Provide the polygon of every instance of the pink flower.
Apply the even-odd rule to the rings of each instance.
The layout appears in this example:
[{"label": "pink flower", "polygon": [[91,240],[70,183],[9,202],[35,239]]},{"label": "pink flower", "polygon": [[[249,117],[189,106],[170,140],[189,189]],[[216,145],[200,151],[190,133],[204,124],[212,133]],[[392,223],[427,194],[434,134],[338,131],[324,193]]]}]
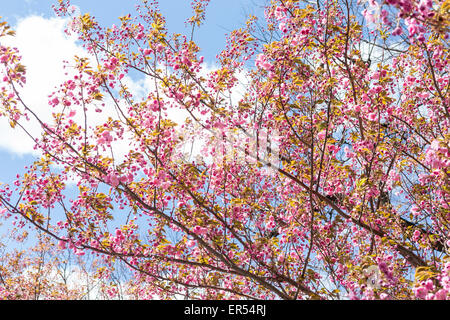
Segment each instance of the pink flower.
[{"label": "pink flower", "polygon": [[376,121],[378,118],[378,114],[375,110],[375,112],[373,112],[369,114],[368,115],[368,119],[372,121]]},{"label": "pink flower", "polygon": [[187,246],[192,248],[193,247],[196,245],[196,241],[194,240],[188,240],[186,243]]},{"label": "pink flower", "polygon": [[113,187],[117,187],[119,185],[120,181],[116,174],[112,173],[109,173],[105,178],[105,182],[109,184]]},{"label": "pink flower", "polygon": [[300,30],[301,35],[308,35],[310,32],[310,28],[304,27]]},{"label": "pink flower", "polygon": [[378,80],[380,77],[380,73],[381,72],[377,71],[372,75],[372,79]]},{"label": "pink flower", "polygon": [[441,147],[440,142],[440,141],[436,139],[431,143],[429,148],[426,153],[425,158],[426,163],[430,165],[432,168],[436,169],[440,169],[444,167],[448,166],[448,162],[446,158],[448,154],[449,151],[445,148]]},{"label": "pink flower", "polygon": [[390,298],[389,297],[386,293],[381,293],[380,296],[381,301],[382,300],[386,300]]},{"label": "pink flower", "polygon": [[413,289],[414,292],[417,297],[422,299],[425,298],[428,292],[428,290],[426,288],[422,287],[418,287]]},{"label": "pink flower", "polygon": [[339,146],[331,145],[329,145],[328,148],[331,152],[335,153],[339,152],[340,148]]},{"label": "pink flower", "polygon": [[288,31],[288,29],[286,23],[282,22],[284,23],[280,23],[279,26],[279,30],[284,33],[287,33]]},{"label": "pink flower", "polygon": [[425,288],[429,291],[435,290],[434,289],[434,285],[432,280],[430,279],[428,279],[425,283]]},{"label": "pink flower", "polygon": [[275,223],[274,218],[275,217],[271,216],[270,215],[268,223],[266,225],[266,230],[270,230],[274,228],[275,228],[276,224]]},{"label": "pink flower", "polygon": [[285,15],[286,9],[285,7],[278,6],[275,11],[275,16],[278,21],[284,20],[286,17],[286,13]]},{"label": "pink flower", "polygon": [[102,137],[97,141],[101,144],[102,143],[108,143],[112,141],[113,140],[112,136],[111,136],[109,131],[105,131],[102,133]]},{"label": "pink flower", "polygon": [[76,86],[75,82],[71,80],[68,80],[66,84],[68,89],[70,90],[74,90]]},{"label": "pink flower", "polygon": [[151,49],[144,49],[143,53],[144,55],[145,56],[151,55],[150,54],[154,51]]},{"label": "pink flower", "polygon": [[430,8],[432,7],[432,1],[430,0],[421,0],[419,4],[419,11],[421,11],[423,13],[427,13]]},{"label": "pink flower", "polygon": [[256,67],[262,67],[260,68],[267,70],[265,71],[270,71],[273,69],[273,65],[269,62],[268,63],[267,57],[263,54],[259,54],[255,62]]},{"label": "pink flower", "polygon": [[193,228],[193,232],[198,235],[205,235],[207,233],[208,229],[204,227],[198,226],[196,226]]},{"label": "pink flower", "polygon": [[51,104],[54,106],[58,104],[59,103],[59,99],[56,97],[51,100]]},{"label": "pink flower", "polygon": [[110,182],[113,187],[117,187],[118,186],[120,182],[116,175],[112,175],[110,178]]},{"label": "pink flower", "polygon": [[397,36],[401,35],[403,32],[402,28],[399,26],[397,27],[396,27],[392,33],[392,35]]},{"label": "pink flower", "polygon": [[366,9],[362,11],[362,13],[364,17],[369,23],[373,23],[375,22],[375,18],[373,14],[371,13]]},{"label": "pink flower", "polygon": [[447,290],[443,289],[439,289],[441,290],[437,291],[434,297],[435,300],[447,300],[447,296],[448,294]]},{"label": "pink flower", "polygon": [[175,96],[176,99],[181,101],[182,99],[183,101],[184,96],[183,92],[180,91],[176,93]]},{"label": "pink flower", "polygon": [[420,92],[422,93],[418,93],[418,96],[423,99],[426,99],[431,95],[427,92]]},{"label": "pink flower", "polygon": [[418,179],[421,184],[425,184],[429,182],[430,182],[430,176],[427,174],[421,173],[420,175],[419,173]]},{"label": "pink flower", "polygon": [[62,240],[61,239],[58,243],[58,247],[61,249],[66,249],[66,241]]},{"label": "pink flower", "polygon": [[109,61],[110,62],[105,63],[105,68],[109,70],[114,70],[117,66],[119,61],[116,57],[112,57]]},{"label": "pink flower", "polygon": [[414,36],[418,31],[419,29],[417,23],[418,22],[414,19],[406,19],[405,21],[408,26],[408,30],[409,34],[410,37]]},{"label": "pink flower", "polygon": [[85,255],[85,252],[84,251],[80,249],[76,249],[75,251],[75,255],[81,256]]}]

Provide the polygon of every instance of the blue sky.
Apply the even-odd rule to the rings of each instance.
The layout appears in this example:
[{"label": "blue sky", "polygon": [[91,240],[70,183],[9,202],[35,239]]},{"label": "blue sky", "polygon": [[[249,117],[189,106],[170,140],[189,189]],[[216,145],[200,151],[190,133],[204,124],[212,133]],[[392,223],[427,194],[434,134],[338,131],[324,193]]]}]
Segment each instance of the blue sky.
[{"label": "blue sky", "polygon": [[[59,24],[54,22],[55,15],[51,7],[58,0],[0,0],[0,16],[10,24],[17,31],[20,26],[21,33],[18,41],[24,48],[23,53],[25,58],[27,54],[26,46],[28,45],[27,68],[29,68],[28,96],[29,100],[36,99],[36,105],[40,104],[45,108],[45,96],[51,92],[51,85],[59,84],[58,72],[56,61],[66,53],[74,50],[73,43],[65,42],[58,38],[61,34],[53,34],[53,29],[58,28]],[[246,18],[249,13],[261,16],[263,11],[262,5],[266,0],[211,0],[207,13],[206,23],[197,31],[194,39],[200,47],[207,63],[213,64],[215,57],[225,46],[225,34],[234,29],[244,25]],[[27,141],[17,133],[8,128],[7,122],[0,118],[0,182],[11,184],[15,178],[16,174],[24,172],[24,166],[31,164],[35,157],[30,154],[30,146],[25,146]],[[87,12],[96,17],[102,25],[107,26],[119,23],[118,17],[129,13],[134,14],[138,0],[72,0],[71,4],[78,6],[83,13]],[[191,14],[190,4],[191,0],[160,0],[160,7],[163,14],[166,18],[169,31],[173,32],[189,34],[190,30],[186,28],[185,21]],[[32,31],[41,26],[48,37],[54,37],[54,44],[62,48],[59,56],[49,57],[39,57],[40,51],[33,47],[32,41],[38,41]],[[55,62],[54,73],[49,72],[44,80],[40,78],[33,78],[33,71],[30,67],[35,64],[47,64]],[[42,17],[39,19],[30,19],[34,16]],[[34,96],[34,93],[40,93],[41,97]],[[39,68],[34,73],[39,75]],[[71,59],[69,54],[65,59]],[[43,87],[45,83],[49,84]]]}]

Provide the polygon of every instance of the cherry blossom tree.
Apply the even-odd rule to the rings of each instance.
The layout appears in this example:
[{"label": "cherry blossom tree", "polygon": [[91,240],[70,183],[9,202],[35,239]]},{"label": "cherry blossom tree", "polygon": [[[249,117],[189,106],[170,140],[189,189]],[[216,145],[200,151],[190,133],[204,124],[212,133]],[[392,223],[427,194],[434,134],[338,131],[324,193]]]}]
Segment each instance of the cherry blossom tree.
[{"label": "cherry blossom tree", "polygon": [[[215,70],[208,69],[193,36],[207,18],[207,0],[192,1],[193,16],[186,21],[190,34],[170,34],[155,1],[142,0],[135,15],[120,16],[120,26],[103,27],[89,13],[78,14],[68,1],[60,0],[54,11],[69,20],[67,33],[76,33],[90,56],[69,58],[67,80],[49,96],[49,108],[54,109],[52,121],[45,121],[33,111],[33,102],[22,99],[21,86],[26,82],[26,70],[16,49],[2,45],[0,55],[3,82],[0,89],[1,113],[18,130],[27,130],[27,121],[38,121],[42,128],[42,136],[30,136],[41,155],[11,186],[1,186],[0,195],[2,217],[16,220],[19,227],[32,226],[57,243],[59,250],[71,250],[76,256],[91,255],[103,260],[106,269],[120,262],[134,274],[130,283],[135,298],[250,299],[446,299],[450,298],[449,219],[450,110],[449,105],[449,0],[388,0],[384,1],[324,0],[313,1],[273,0],[266,4],[264,18],[250,16],[246,24],[228,34],[224,50],[218,53]],[[145,95],[133,91],[127,78],[142,77],[147,85]],[[1,38],[14,35],[4,21],[1,26]],[[75,195],[65,192],[74,180],[76,185]]]},{"label": "cherry blossom tree", "polygon": [[[126,272],[118,268],[104,265],[100,260],[89,261],[85,258],[73,255],[72,250],[55,250],[56,245],[49,236],[42,232],[37,234],[37,239],[31,241],[27,232],[21,232],[19,228],[11,231],[10,236],[1,244],[0,267],[0,300],[48,300],[52,299],[63,300],[96,299],[127,299],[134,298],[136,287],[131,285]],[[15,248],[11,250],[6,244],[13,242]]]}]

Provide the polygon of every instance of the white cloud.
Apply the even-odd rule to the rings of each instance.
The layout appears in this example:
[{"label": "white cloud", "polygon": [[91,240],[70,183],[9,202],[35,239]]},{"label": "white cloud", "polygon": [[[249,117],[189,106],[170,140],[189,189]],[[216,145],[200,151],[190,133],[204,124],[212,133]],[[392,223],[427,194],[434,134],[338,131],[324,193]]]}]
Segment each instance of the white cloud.
[{"label": "white cloud", "polygon": [[[60,18],[52,18],[48,19],[38,16],[30,16],[20,20],[14,28],[17,36],[2,39],[2,45],[17,47],[22,57],[22,62],[26,67],[27,84],[20,91],[22,97],[28,106],[45,121],[51,120],[52,109],[48,104],[48,95],[56,90],[54,89],[66,79],[63,61],[70,60],[75,55],[83,56],[87,54],[82,47],[77,45],[74,37],[67,36],[63,31],[68,20]],[[3,117],[0,120],[0,146],[13,153],[22,154],[37,154],[33,149],[33,141],[20,129],[12,129],[9,125],[7,119]],[[37,121],[33,119],[25,125],[27,129],[34,136],[39,136],[41,128]]]}]

